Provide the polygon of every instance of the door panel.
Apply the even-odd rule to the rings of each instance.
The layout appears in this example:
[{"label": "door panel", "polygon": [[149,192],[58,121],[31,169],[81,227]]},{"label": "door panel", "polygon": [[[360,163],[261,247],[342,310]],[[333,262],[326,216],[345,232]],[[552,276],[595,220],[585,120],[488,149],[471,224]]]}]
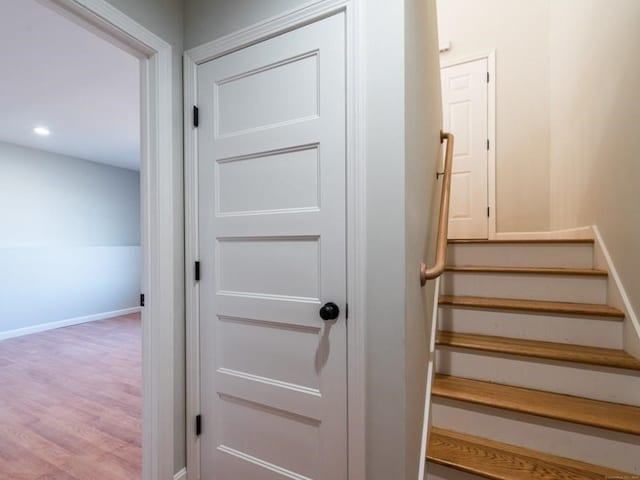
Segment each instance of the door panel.
[{"label": "door panel", "polygon": [[453,163],[449,228],[449,238],[488,238],[488,232],[488,152],[487,148],[488,128],[487,60],[483,59],[453,66],[442,69],[443,112],[444,129],[455,135],[455,145]]},{"label": "door panel", "polygon": [[273,65],[262,66],[250,71],[236,75],[231,71],[231,77],[217,82],[214,94],[214,103],[218,113],[218,127],[217,132],[219,136],[245,133],[253,129],[273,127],[288,122],[293,122],[318,116],[318,52],[314,51],[280,61]]},{"label": "door panel", "polygon": [[[198,103],[200,111],[198,134],[199,195],[201,403],[202,407],[201,469],[204,480],[272,480],[292,479],[347,480],[346,283],[345,18],[341,13],[198,66]],[[321,305],[334,301],[342,311],[336,320],[323,322],[318,313]]]},{"label": "door panel", "polygon": [[[317,144],[296,149],[261,155],[248,156],[232,161],[217,163],[217,183],[219,214],[281,213],[304,210],[319,210],[319,152]],[[263,181],[270,174],[271,182]],[[238,185],[243,185],[242,190],[234,187]]]}]

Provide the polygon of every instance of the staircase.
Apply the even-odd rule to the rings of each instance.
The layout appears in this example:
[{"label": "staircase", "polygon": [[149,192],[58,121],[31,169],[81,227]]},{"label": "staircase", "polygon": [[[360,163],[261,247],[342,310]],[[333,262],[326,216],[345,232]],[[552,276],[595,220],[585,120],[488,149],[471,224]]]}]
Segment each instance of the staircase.
[{"label": "staircase", "polygon": [[442,279],[436,347],[436,373],[432,390],[432,424],[427,456],[428,480],[519,480],[640,479],[640,361],[623,351],[623,312],[607,305],[607,272],[593,268],[594,245],[592,240],[532,240],[526,241],[449,241],[448,266]]}]

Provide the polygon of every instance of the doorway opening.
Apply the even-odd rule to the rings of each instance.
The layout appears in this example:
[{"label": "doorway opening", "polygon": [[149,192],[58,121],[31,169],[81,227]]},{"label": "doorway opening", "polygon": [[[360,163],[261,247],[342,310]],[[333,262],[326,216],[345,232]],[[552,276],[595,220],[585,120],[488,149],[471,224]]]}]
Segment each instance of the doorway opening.
[{"label": "doorway opening", "polygon": [[0,7],[0,44],[5,71],[0,82],[3,92],[11,92],[0,99],[0,209],[3,227],[0,317],[0,382],[4,386],[0,395],[1,450],[10,454],[0,458],[0,470],[10,478],[55,478],[60,477],[106,479],[142,477],[142,337],[140,307],[142,260],[141,252],[140,163],[140,60],[35,0],[17,2],[3,2]]},{"label": "doorway opening", "polygon": [[[28,340],[30,336],[73,332],[73,328],[102,326],[102,332],[93,336],[104,343],[114,322],[122,329],[117,344],[123,355],[110,358],[104,351],[101,360],[113,368],[124,357],[137,358],[137,368],[120,366],[116,382],[138,402],[137,420],[128,423],[119,417],[106,429],[113,438],[120,434],[138,444],[137,452],[122,454],[138,473],[127,472],[126,478],[158,479],[174,477],[173,363],[175,310],[180,294],[175,287],[175,259],[179,257],[172,223],[180,185],[175,169],[171,71],[171,46],[103,0],[38,0],[3,3],[2,9],[40,8],[37,14],[48,18],[24,23],[26,12],[9,11],[2,17],[29,33],[19,40],[4,27],[0,36],[5,62],[20,61],[21,52],[29,47],[52,53],[48,64],[40,62],[14,69],[7,67],[2,78],[16,85],[0,98],[3,114],[21,90],[29,100],[13,115],[2,115],[12,122],[4,126],[16,136],[2,138],[13,164],[2,166],[2,181],[21,173],[23,189],[16,183],[2,191],[19,196],[11,205],[4,201],[3,218],[12,218],[16,228],[0,230],[4,263],[18,271],[12,280],[3,265],[3,287],[0,291],[2,307],[13,301],[13,311],[0,314],[0,328],[5,342]],[[96,85],[104,82],[99,73],[103,60],[90,49],[99,40],[130,58],[135,70],[132,83],[138,98],[126,104],[140,112],[129,130],[136,140],[138,165],[105,165],[107,159],[126,158],[127,134],[103,143],[96,142],[99,135],[81,135],[84,127],[106,132],[105,119],[116,117],[120,127],[128,123],[133,115],[114,113],[118,102],[105,104],[96,92]],[[74,476],[63,471],[89,451],[90,431],[84,423],[77,430],[69,427],[57,438],[64,446],[55,460],[65,478],[97,478],[95,469]],[[63,380],[85,369],[98,379],[101,367],[81,352],[58,371],[66,377],[44,378],[49,374],[32,370],[33,377],[60,388],[71,387]],[[95,78],[75,88],[64,80],[66,62],[72,50],[85,54],[83,74],[94,72]],[[65,22],[64,33],[75,30],[93,36],[91,41],[77,43],[71,51],[60,46],[62,38],[43,39],[56,22]],[[119,262],[107,255],[83,257],[79,252],[83,247],[87,250],[117,247],[138,252]],[[35,291],[49,287],[49,307],[29,315],[13,315],[16,308],[25,312],[36,305]],[[78,298],[103,311],[61,319],[62,311],[78,311]],[[44,444],[19,446],[27,450],[55,449],[55,439],[36,434],[30,439]],[[116,311],[90,297],[90,292],[101,298],[96,285],[112,292]],[[0,441],[27,441],[22,429],[8,428]],[[92,143],[95,157],[60,148],[66,142],[88,150]],[[104,70],[110,88],[118,85],[119,67]],[[112,457],[122,445],[112,438],[101,447]],[[122,282],[99,283],[120,267],[130,270],[117,276]],[[55,112],[52,120],[30,117],[47,106]],[[77,141],[72,143],[62,120],[65,112]],[[137,379],[138,387],[125,387],[124,370]],[[39,411],[23,406],[29,421],[38,422]],[[64,338],[44,342],[48,348],[63,348]],[[60,219],[63,205],[81,216]],[[105,395],[104,389],[86,387],[84,394]],[[123,470],[117,468],[104,478],[125,478]],[[22,327],[8,324],[27,318],[32,322]],[[46,395],[39,397],[45,408],[54,400]],[[95,319],[106,314],[122,314],[107,321]],[[75,249],[75,254],[55,254],[54,250]],[[65,274],[72,279],[56,285],[56,279]],[[24,240],[29,226],[36,240]],[[93,172],[111,172],[97,181]],[[21,261],[32,262],[31,269],[20,268]],[[28,84],[30,79],[43,80],[39,86]],[[141,291],[145,294],[145,306],[140,310]],[[20,462],[15,450],[7,458]],[[51,176],[58,181],[57,189],[51,187]],[[64,363],[64,355],[55,355],[55,361]],[[125,410],[124,404],[113,399],[113,404]],[[124,426],[132,428],[129,434],[120,431]],[[77,282],[82,274],[90,281]],[[36,137],[42,144],[28,144]],[[17,138],[27,129],[26,139]],[[24,173],[31,173],[25,186]],[[70,173],[59,171],[63,164]],[[23,281],[18,295],[18,279]],[[30,208],[32,213],[18,214]],[[82,348],[92,346],[87,340]]]}]

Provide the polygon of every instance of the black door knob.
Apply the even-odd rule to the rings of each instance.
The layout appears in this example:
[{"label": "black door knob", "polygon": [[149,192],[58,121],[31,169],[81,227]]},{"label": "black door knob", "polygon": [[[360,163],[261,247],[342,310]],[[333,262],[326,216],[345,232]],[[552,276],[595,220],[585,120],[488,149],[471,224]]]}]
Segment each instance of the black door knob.
[{"label": "black door knob", "polygon": [[320,308],[319,314],[322,319],[326,321],[331,320],[338,318],[340,311],[338,305],[332,302],[328,302]]}]

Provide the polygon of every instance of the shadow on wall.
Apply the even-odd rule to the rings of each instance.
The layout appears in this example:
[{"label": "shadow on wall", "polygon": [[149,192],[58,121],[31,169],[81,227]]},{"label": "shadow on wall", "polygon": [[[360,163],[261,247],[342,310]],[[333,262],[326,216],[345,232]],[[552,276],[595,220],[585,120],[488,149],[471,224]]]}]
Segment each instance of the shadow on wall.
[{"label": "shadow on wall", "polygon": [[557,229],[576,227],[594,224],[598,225],[635,310],[640,311],[640,258],[636,250],[640,242],[640,216],[637,209],[640,180],[640,137],[637,131],[640,120],[640,96],[637,91],[640,80],[640,67],[635,59],[640,58],[640,3],[630,0],[620,0],[615,10],[596,0],[586,0],[578,13],[567,0],[563,0],[552,7],[552,37],[551,116],[553,136],[551,150],[552,226]]}]

